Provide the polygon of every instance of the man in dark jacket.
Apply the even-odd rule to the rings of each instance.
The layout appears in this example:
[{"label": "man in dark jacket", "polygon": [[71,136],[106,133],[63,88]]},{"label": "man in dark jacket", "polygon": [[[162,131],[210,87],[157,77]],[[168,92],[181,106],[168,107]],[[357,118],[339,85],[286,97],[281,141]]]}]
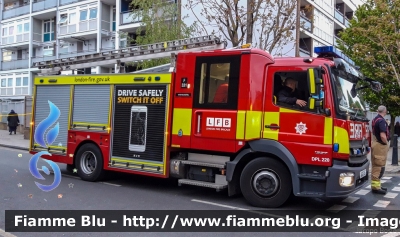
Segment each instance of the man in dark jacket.
[{"label": "man in dark jacket", "polygon": [[10,135],[11,135],[13,131],[14,133],[15,135],[16,133],[16,129],[20,122],[18,116],[18,114],[13,110],[11,110],[11,111],[8,115],[7,119],[9,128]]},{"label": "man in dark jacket", "polygon": [[300,94],[296,89],[296,81],[289,77],[285,79],[285,84],[284,88],[279,91],[278,96],[278,102],[279,102],[285,103],[291,105],[296,105],[296,104],[302,107],[306,106],[307,102],[301,99],[302,96]]}]

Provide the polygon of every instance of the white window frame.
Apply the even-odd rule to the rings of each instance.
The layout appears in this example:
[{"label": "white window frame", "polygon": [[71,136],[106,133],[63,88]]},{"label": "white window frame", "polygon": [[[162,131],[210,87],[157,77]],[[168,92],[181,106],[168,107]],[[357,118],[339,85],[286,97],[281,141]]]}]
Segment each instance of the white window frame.
[{"label": "white window frame", "polygon": [[[29,85],[29,76],[25,74],[20,74],[15,76],[15,81],[14,94],[17,95],[24,95],[29,93],[29,89],[28,91]],[[20,79],[20,85],[17,85],[17,79]],[[26,93],[22,93],[23,91],[25,89],[26,89]],[[26,78],[26,84],[24,84],[25,80]],[[18,92],[16,91],[20,91],[21,93],[16,93]]]},{"label": "white window frame", "polygon": [[[2,54],[2,61],[5,62],[12,61],[12,51],[3,51]],[[9,60],[6,59],[10,58],[9,59]]]}]

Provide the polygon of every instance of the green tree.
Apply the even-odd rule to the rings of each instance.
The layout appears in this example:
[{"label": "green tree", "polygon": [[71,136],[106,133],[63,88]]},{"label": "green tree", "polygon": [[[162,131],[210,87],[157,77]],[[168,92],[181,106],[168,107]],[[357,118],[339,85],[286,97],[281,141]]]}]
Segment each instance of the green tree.
[{"label": "green tree", "polygon": [[[176,1],[158,0],[132,0],[130,6],[135,9],[131,15],[132,19],[141,19],[141,23],[136,33],[136,37],[134,38],[127,37],[129,42],[134,45],[143,45],[168,41],[191,37],[194,31],[194,26],[188,26],[184,23],[184,19],[188,16],[183,17],[181,16],[180,5],[180,1],[174,2]],[[165,64],[170,62],[170,57],[154,59],[134,63],[138,69],[143,69]]]},{"label": "green tree", "polygon": [[384,89],[378,93],[369,90],[363,90],[359,91],[368,103],[371,110],[375,112],[379,105],[385,105],[389,112],[391,119],[391,134],[393,137],[395,117],[400,115],[400,77],[399,73],[400,67],[400,1],[396,0],[367,0],[365,4],[361,5],[355,12],[355,17],[350,22],[350,26],[343,31],[339,35],[343,42],[339,42],[339,48],[355,62],[366,76],[382,83]]}]

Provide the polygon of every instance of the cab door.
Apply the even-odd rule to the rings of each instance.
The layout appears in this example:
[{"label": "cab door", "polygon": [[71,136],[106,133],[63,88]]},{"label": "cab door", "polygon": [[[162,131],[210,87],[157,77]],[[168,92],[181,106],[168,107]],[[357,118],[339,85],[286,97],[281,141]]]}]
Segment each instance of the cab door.
[{"label": "cab door", "polygon": [[234,152],[236,145],[235,141],[236,137],[237,113],[241,55],[230,55],[228,56],[205,56],[196,58],[194,82],[194,92],[192,115],[192,124],[191,149],[209,150],[225,152]]},{"label": "cab door", "polygon": [[[318,113],[316,109],[311,110],[304,107],[295,106],[279,101],[278,91],[285,89],[285,79],[292,78],[297,81],[296,89],[299,91],[298,97],[308,102],[310,95],[308,91],[307,74],[308,67],[272,67],[267,68],[267,80],[265,104],[263,136],[266,139],[277,140],[287,148],[294,156],[298,164],[309,164],[327,166],[331,166],[333,121],[332,118],[327,116],[323,113]],[[324,105],[326,100],[328,98],[324,98]],[[325,95],[330,93],[324,93]]]}]

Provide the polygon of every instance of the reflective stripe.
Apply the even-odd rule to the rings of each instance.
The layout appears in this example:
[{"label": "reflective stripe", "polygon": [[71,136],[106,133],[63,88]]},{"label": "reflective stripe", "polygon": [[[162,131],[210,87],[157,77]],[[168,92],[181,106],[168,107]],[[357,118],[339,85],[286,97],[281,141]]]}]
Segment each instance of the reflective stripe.
[{"label": "reflective stripe", "polygon": [[381,183],[380,180],[372,180],[371,183],[371,188],[378,189],[382,188],[381,187]]},{"label": "reflective stripe", "polygon": [[334,143],[338,143],[339,145],[339,149],[338,153],[347,154],[349,154],[350,150],[349,140],[349,136],[347,130],[343,128],[336,126],[334,126]]},{"label": "reflective stripe", "polygon": [[326,117],[324,123],[324,144],[331,145],[332,143],[333,134],[332,136],[333,129],[333,119],[328,117]]}]

